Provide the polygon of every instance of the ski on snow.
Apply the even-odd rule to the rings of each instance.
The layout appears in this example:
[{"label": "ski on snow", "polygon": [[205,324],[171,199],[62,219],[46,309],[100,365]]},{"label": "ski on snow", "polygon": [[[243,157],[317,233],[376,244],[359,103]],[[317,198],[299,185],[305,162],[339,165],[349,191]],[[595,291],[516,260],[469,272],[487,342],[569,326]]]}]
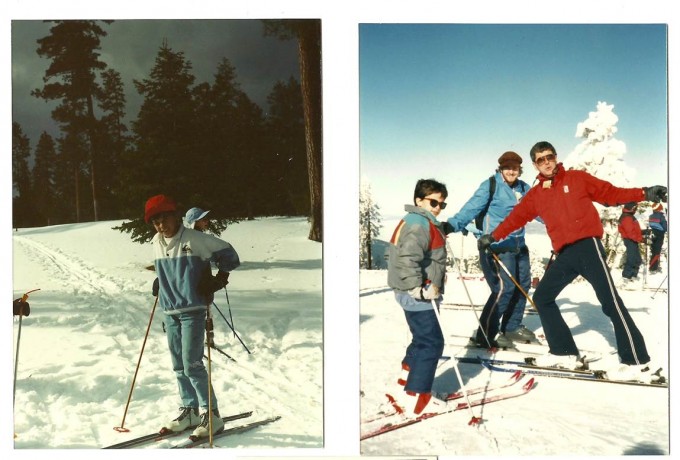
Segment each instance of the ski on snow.
[{"label": "ski on snow", "polygon": [[493,395],[470,401],[469,406],[467,402],[457,403],[457,405],[438,412],[430,413],[426,413],[416,417],[409,417],[402,414],[396,414],[390,417],[385,418],[385,420],[379,427],[365,431],[361,435],[361,441],[371,438],[393,431],[442,415],[454,412],[503,400],[527,394],[534,386],[534,378],[532,378],[520,387],[513,387],[502,392],[499,392]]},{"label": "ski on snow", "polygon": [[[183,431],[175,432],[169,431],[152,433],[109,446],[103,448],[106,449],[121,449],[137,447],[147,443],[156,442],[169,438],[181,435],[186,433],[195,427],[191,427]],[[241,413],[227,416],[226,416],[221,419],[226,423],[232,421],[250,417],[253,412],[251,411]]]},{"label": "ski on snow", "polygon": [[503,360],[486,358],[477,356],[479,357],[461,357],[455,358],[462,363],[471,363],[480,364],[491,371],[508,372],[515,372],[519,370],[532,375],[598,382],[639,386],[667,388],[668,386],[666,379],[660,375],[661,368],[652,374],[659,376],[659,381],[649,382],[616,380],[607,378],[605,370],[574,370],[551,367],[542,367],[531,364],[532,358],[528,358],[524,361]]},{"label": "ski on snow", "polygon": [[[503,382],[491,384],[491,383],[482,386],[471,388],[466,388],[467,395],[470,396],[481,393],[491,393],[501,389],[509,387],[520,381],[525,375],[521,370],[517,370],[510,378]],[[377,420],[389,418],[397,414],[397,410],[393,407],[391,411],[387,412],[381,412],[371,418],[363,419],[361,423],[366,424],[376,422]],[[462,398],[465,396],[461,389],[460,391],[440,395],[439,398],[446,401],[451,401]],[[390,395],[386,395],[392,406],[395,404],[394,398]]]},{"label": "ski on snow", "polygon": [[[279,420],[282,416],[273,416],[252,422],[229,428],[217,433],[213,434],[213,441],[227,436],[242,433],[253,429]],[[209,437],[196,438],[191,435],[188,439],[171,447],[172,449],[193,448],[206,444],[210,441]]]}]

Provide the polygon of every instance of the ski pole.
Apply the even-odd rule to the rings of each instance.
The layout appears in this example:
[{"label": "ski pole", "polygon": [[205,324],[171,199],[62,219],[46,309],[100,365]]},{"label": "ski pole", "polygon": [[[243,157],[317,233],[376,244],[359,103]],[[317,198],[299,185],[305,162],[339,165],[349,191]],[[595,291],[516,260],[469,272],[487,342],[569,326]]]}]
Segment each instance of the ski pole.
[{"label": "ski pole", "polygon": [[[19,315],[19,324],[17,336],[16,355],[15,359],[14,374],[13,399],[13,407],[16,393],[16,385],[18,365],[19,351],[20,342],[22,326],[23,310],[23,306]],[[20,301],[25,303],[28,298],[30,293],[40,290],[41,289],[35,289],[24,293]]]},{"label": "ski pole", "polygon": [[459,276],[463,285],[464,290],[468,298],[471,308],[475,315],[479,327],[488,345],[491,343],[487,335],[485,330],[482,326],[480,318],[476,308],[473,302],[463,276],[462,271],[460,264],[456,263],[455,257],[447,239],[446,241],[447,249],[450,253],[453,261],[453,265],[457,268]]},{"label": "ski pole", "polygon": [[[453,359],[453,366],[462,391],[468,406],[468,408],[471,414],[471,419],[468,423],[468,425],[477,425],[482,422],[482,418],[475,415],[468,395],[467,390],[462,378],[456,359]],[[432,298],[431,303],[441,330],[444,331],[443,323],[441,319],[437,303]]]},{"label": "ski pole", "polygon": [[231,308],[228,296],[228,292],[225,285],[225,296],[227,301],[229,313],[229,317],[232,328],[233,334],[234,332],[234,337],[236,337],[236,333],[233,320]]},{"label": "ski pole", "polygon": [[660,289],[664,282],[667,280],[668,276],[667,274],[666,276],[659,285],[651,297],[653,300],[656,294]]},{"label": "ski pole", "polygon": [[[212,348],[219,352],[219,353],[223,355],[230,360],[234,362],[236,362],[236,360],[231,356],[213,344]],[[207,360],[207,356],[205,355],[204,356]]]},{"label": "ski pole", "polygon": [[149,321],[143,341],[137,364],[135,372],[133,378],[127,401],[125,408],[123,418],[120,427],[114,427],[114,430],[121,432],[129,432],[130,430],[124,427],[125,420],[131,399],[140,365],[146,343],[151,326],[155,311],[158,301],[158,296],[156,296],[153,307],[151,312]]},{"label": "ski pole", "polygon": [[537,313],[538,309],[535,304],[532,298],[528,294],[521,286],[509,271],[505,265],[496,254],[491,251],[489,251],[497,262],[515,285],[529,301]]},{"label": "ski pole", "polygon": [[213,321],[211,313],[210,304],[208,304],[206,314],[206,342],[208,346],[207,355],[208,369],[207,367],[208,379],[208,407],[209,429],[209,447],[213,449],[213,419],[212,396],[212,385],[211,372],[212,368],[211,357],[211,347],[214,345],[213,340]]},{"label": "ski pole", "polygon": [[220,315],[221,315],[225,322],[233,332],[235,337],[237,338],[244,348],[248,353],[249,354],[251,354],[251,352],[245,344],[241,338],[236,332],[234,327],[233,326],[227,319],[216,304],[213,301],[213,305],[217,310]]}]

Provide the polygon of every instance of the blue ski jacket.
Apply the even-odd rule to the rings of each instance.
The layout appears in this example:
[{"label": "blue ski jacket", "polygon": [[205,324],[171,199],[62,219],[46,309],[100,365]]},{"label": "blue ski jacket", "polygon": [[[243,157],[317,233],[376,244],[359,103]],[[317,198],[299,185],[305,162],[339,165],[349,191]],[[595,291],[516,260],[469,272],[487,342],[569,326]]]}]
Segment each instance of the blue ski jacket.
[{"label": "blue ski jacket", "polygon": [[205,296],[199,292],[198,287],[201,280],[208,276],[212,276],[211,267],[211,261],[220,271],[229,272],[240,266],[239,256],[230,244],[214,236],[195,230],[180,225],[177,234],[167,240],[158,232],[152,240],[155,267],[159,282],[159,303],[166,314],[175,314],[206,309],[208,304],[214,300],[212,294]]},{"label": "blue ski jacket", "polygon": [[[487,212],[483,220],[483,234],[489,234],[497,227],[528,192],[531,186],[518,178],[513,187],[507,184],[498,170],[495,174],[496,187]],[[461,231],[481,212],[489,201],[490,179],[486,178],[480,185],[473,195],[455,215],[447,220],[456,232]],[[523,227],[513,232],[504,239],[491,245],[491,250],[496,253],[510,251],[517,252],[525,246],[525,231]]]}]

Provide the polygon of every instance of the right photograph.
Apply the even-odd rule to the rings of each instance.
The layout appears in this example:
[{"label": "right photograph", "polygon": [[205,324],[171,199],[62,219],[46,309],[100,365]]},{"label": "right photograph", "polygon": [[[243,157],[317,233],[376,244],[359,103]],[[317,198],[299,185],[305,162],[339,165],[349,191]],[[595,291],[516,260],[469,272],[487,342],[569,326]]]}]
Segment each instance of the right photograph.
[{"label": "right photograph", "polygon": [[670,455],[668,228],[670,224],[669,185],[667,24],[364,24],[359,24],[360,203],[360,450],[362,455],[458,456],[463,455]]}]

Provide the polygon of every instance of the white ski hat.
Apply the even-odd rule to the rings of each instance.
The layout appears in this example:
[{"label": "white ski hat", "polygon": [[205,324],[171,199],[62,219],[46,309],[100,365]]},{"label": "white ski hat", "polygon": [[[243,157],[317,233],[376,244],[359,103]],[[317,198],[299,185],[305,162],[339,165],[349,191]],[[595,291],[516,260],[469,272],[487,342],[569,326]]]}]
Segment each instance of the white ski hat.
[{"label": "white ski hat", "polygon": [[184,219],[188,227],[193,229],[195,226],[195,222],[205,217],[210,211],[204,211],[202,208],[195,207],[188,210],[186,214]]}]

